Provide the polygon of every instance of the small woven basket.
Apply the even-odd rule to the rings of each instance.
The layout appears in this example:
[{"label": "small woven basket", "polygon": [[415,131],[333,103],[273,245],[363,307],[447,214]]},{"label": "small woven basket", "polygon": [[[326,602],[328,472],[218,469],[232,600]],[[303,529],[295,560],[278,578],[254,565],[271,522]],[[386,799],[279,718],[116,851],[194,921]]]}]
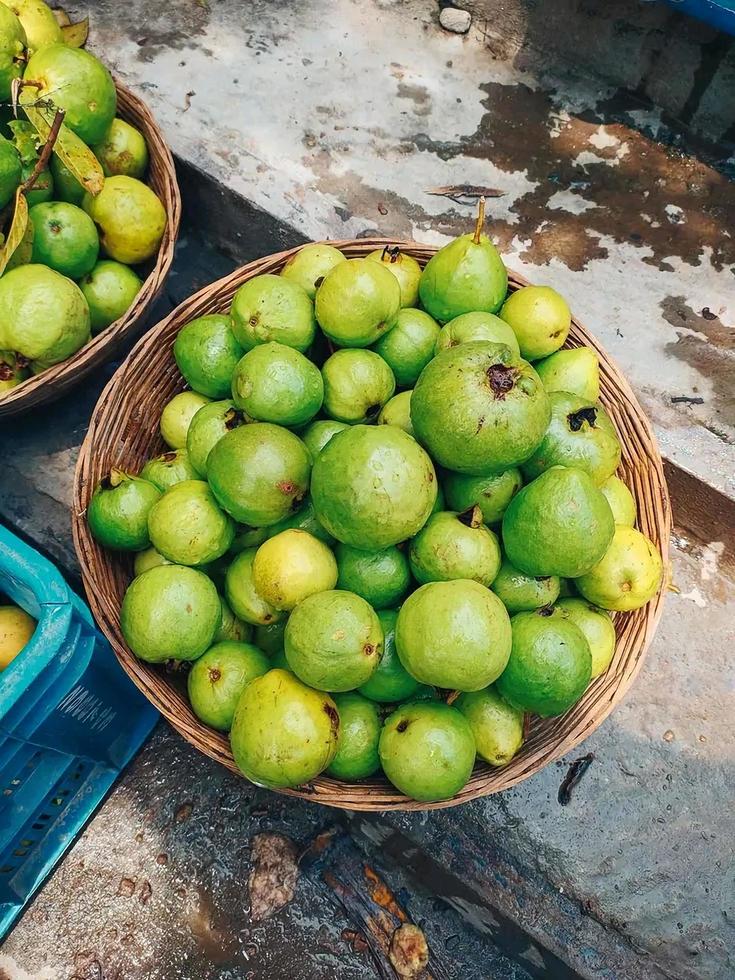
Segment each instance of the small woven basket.
[{"label": "small woven basket", "polygon": [[[77,464],[74,494],[73,534],[88,599],[98,622],[130,677],[183,737],[207,755],[238,773],[226,736],[211,729],[197,719],[189,705],[180,676],[138,660],[126,646],[118,623],[121,601],[132,574],[131,556],[108,553],[91,538],[84,515],[94,487],[113,466],[136,474],[147,458],[165,450],[157,426],[164,403],[186,386],[173,358],[172,345],[181,327],[197,316],[228,310],[235,291],[246,281],[264,273],[277,273],[296,249],[256,260],[194,294],[142,338],[105,388],[95,409]],[[531,718],[527,739],[521,751],[506,767],[495,769],[479,760],[467,785],[451,800],[427,804],[405,798],[381,775],[354,784],[322,776],[308,784],[284,793],[327,805],[353,810],[421,810],[451,806],[508,788],[525,779],[573,748],[597,728],[624,696],[641,667],[661,613],[665,586],[643,609],[614,616],[617,636],[616,652],[609,669],[592,683],[581,700],[565,715],[550,719]],[[600,355],[601,401],[615,425],[622,442],[621,474],[638,504],[638,527],[650,537],[666,559],[670,533],[670,503],[659,452],[648,422],[626,380],[595,338],[575,319],[566,346],[588,345]],[[369,240],[330,242],[350,257],[361,257],[393,241]],[[424,264],[437,249],[412,243],[399,243],[402,250]],[[527,284],[519,275],[509,272],[510,290]]]},{"label": "small woven basket", "polygon": [[118,103],[117,114],[142,132],[146,140],[149,152],[149,166],[146,181],[160,198],[167,215],[167,224],[155,261],[151,260],[144,266],[144,283],[134,302],[124,315],[104,329],[74,355],[0,396],[0,420],[27,412],[41,405],[57,399],[100,365],[114,357],[126,339],[134,337],[143,324],[143,316],[161,290],[173,260],[181,213],[181,202],[172,155],[150,111],[142,100],[116,81]]}]

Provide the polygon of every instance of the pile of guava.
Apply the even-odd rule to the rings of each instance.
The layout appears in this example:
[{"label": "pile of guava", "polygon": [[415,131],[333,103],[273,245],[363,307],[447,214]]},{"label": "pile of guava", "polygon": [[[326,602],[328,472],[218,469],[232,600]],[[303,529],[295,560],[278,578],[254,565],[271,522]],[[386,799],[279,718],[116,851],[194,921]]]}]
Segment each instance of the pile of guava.
[{"label": "pile of guava", "polygon": [[87,35],[86,22],[71,25],[62,11],[53,11],[41,0],[0,0],[0,397],[27,379],[72,356],[94,336],[124,315],[139,292],[149,264],[158,251],[168,218],[162,203],[145,181],[149,156],[145,138],[139,130],[118,116],[115,84],[105,65],[82,47]]},{"label": "pile of guava", "polygon": [[565,300],[549,286],[527,286],[508,293],[506,268],[479,220],[476,229],[441,248],[424,267],[395,247],[350,260],[327,243],[303,246],[276,275],[259,275],[238,288],[228,313],[203,316],[182,327],[172,349],[186,388],[165,404],[159,426],[167,450],[134,474],[114,469],[96,489],[86,512],[92,534],[103,547],[135,552],[135,575],[121,603],[121,630],[132,653],[147,662],[190,661],[188,688],[192,709],[204,723],[229,734],[235,761],[250,781],[271,788],[300,786],[321,774],[347,781],[369,779],[381,771],[400,792],[421,802],[451,799],[469,779],[477,758],[494,767],[507,765],[523,745],[527,715],[558,716],[570,709],[614,657],[616,634],[610,611],[632,610],[649,601],[661,586],[662,557],[636,526],[636,501],[617,473],[622,451],[614,425],[600,403],[598,359],[591,349],[564,346],[572,320]]}]

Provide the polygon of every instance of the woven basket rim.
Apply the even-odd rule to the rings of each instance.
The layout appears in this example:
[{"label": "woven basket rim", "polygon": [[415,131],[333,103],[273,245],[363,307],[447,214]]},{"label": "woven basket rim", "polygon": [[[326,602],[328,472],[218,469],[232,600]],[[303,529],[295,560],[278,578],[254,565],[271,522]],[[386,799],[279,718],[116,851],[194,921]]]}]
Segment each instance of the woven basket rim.
[{"label": "woven basket rim", "polygon": [[31,378],[0,396],[0,420],[27,412],[36,407],[54,400],[79,383],[92,371],[113,357],[128,337],[135,335],[142,325],[142,318],[160,293],[172,264],[181,220],[181,200],[173,157],[162,132],[145,102],[115,77],[118,103],[116,114],[137,127],[145,137],[149,152],[149,166],[146,182],[159,196],[166,212],[167,222],[155,261],[133,303],[124,315],[93,337],[90,342],[64,361]]},{"label": "woven basket rim", "polygon": [[[95,408],[80,453],[75,473],[72,523],[74,542],[87,595],[96,619],[130,678],[187,741],[238,775],[227,738],[198,721],[173,681],[162,669],[137,660],[125,644],[119,628],[120,594],[130,576],[130,558],[104,552],[90,536],[84,515],[95,484],[114,461],[125,468],[125,460],[136,453],[140,460],[160,450],[156,416],[148,402],[166,386],[165,399],[185,387],[170,350],[178,329],[195,316],[228,309],[233,294],[244,281],[267,272],[277,272],[303,245],[249,262],[190,296],[139,341],[107,384]],[[614,615],[617,637],[616,653],[608,671],[592,682],[582,699],[563,716],[544,720],[533,718],[530,734],[519,754],[506,767],[495,769],[479,761],[468,784],[452,799],[429,803],[412,800],[399,793],[382,775],[357,783],[346,783],[322,775],[307,785],[278,792],[349,811],[422,810],[446,808],[510,788],[565,754],[591,734],[621,701],[637,676],[661,615],[666,589],[665,577],[657,594],[642,610]],[[671,529],[671,510],[661,457],[650,425],[626,379],[607,352],[575,316],[566,346],[590,345],[600,356],[601,400],[621,436],[623,451],[622,475],[637,500],[640,526],[666,557]],[[395,245],[424,263],[438,248],[384,237],[326,242],[355,258],[387,244]],[[527,284],[527,279],[509,269],[509,285],[512,290]],[[157,367],[156,357],[164,367],[153,395],[151,372]]]}]

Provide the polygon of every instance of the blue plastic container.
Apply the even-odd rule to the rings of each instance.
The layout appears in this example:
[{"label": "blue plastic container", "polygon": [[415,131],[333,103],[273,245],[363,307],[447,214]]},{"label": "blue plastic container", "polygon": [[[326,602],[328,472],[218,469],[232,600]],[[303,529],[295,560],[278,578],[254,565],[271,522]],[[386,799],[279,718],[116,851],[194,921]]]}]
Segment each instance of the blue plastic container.
[{"label": "blue plastic container", "polygon": [[68,587],[55,566],[0,525],[0,591],[38,620],[36,631],[26,647],[0,675],[0,941],[64,853],[160,717],[121,670],[107,641],[97,631],[88,608]]},{"label": "blue plastic container", "polygon": [[735,36],[735,0],[667,0],[670,6],[677,10],[709,23],[712,27]]}]

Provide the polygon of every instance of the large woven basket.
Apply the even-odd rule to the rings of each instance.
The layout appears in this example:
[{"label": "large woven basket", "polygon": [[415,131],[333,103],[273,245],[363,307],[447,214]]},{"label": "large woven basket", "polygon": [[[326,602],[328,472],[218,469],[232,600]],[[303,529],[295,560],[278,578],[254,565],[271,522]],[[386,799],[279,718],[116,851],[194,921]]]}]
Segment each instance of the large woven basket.
[{"label": "large woven basket", "polygon": [[95,336],[89,343],[68,359],[29,379],[0,397],[0,419],[24,413],[58,398],[100,365],[114,357],[126,339],[132,338],[143,325],[143,317],[161,290],[172,262],[181,216],[181,202],[172,155],[150,111],[142,101],[116,80],[118,104],[117,114],[140,130],[145,137],[149,152],[149,167],[146,180],[161,200],[167,215],[167,224],[156,258],[143,267],[144,283],[134,302],[124,315]]},{"label": "large woven basket", "polygon": [[[90,537],[84,514],[95,484],[114,467],[136,473],[147,458],[164,450],[157,422],[164,404],[185,385],[173,358],[172,346],[179,329],[196,316],[228,310],[235,291],[247,280],[264,273],[276,273],[296,249],[256,260],[191,296],[140,341],[109,382],[96,407],[77,464],[74,497],[73,534],[88,598],[97,620],[130,677],[177,730],[201,751],[237,773],[227,737],[202,724],[193,714],[179,676],[137,660],[124,643],[119,626],[120,603],[131,576],[131,557],[106,552]],[[505,767],[497,770],[479,761],[468,784],[451,800],[430,804],[409,800],[392,787],[382,775],[352,785],[324,776],[287,794],[351,810],[426,809],[450,806],[506,789],[527,778],[577,745],[599,726],[625,694],[640,669],[662,610],[664,587],[642,610],[616,616],[617,648],[609,670],[591,684],[581,701],[562,717],[544,720],[533,717],[523,750]],[[588,345],[598,352],[601,364],[601,400],[617,428],[623,447],[621,475],[637,499],[640,529],[652,539],[666,558],[670,533],[670,504],[660,456],[650,426],[625,378],[591,334],[575,319],[567,346]],[[360,257],[387,243],[377,240],[332,242],[349,257]],[[425,264],[436,248],[401,242],[401,249]],[[510,272],[510,289],[527,284],[519,275]]]}]

